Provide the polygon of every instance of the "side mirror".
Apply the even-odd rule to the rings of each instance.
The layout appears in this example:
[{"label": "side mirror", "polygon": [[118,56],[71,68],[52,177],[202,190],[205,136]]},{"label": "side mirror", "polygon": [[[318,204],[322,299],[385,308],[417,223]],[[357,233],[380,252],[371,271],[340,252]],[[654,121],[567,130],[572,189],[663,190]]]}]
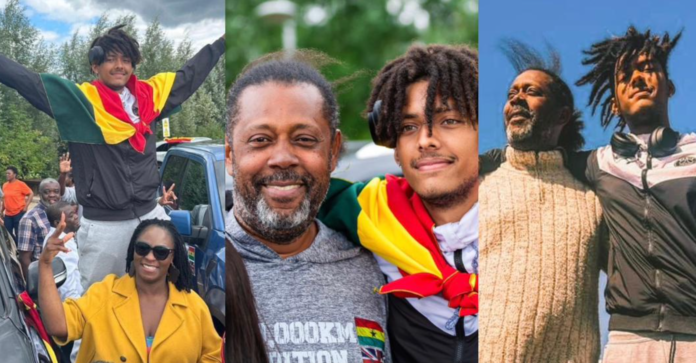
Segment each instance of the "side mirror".
[{"label": "side mirror", "polygon": [[171,221],[177,229],[182,236],[190,236],[192,232],[191,230],[192,222],[191,215],[189,211],[183,210],[172,210],[170,214]]},{"label": "side mirror", "polygon": [[[34,261],[29,266],[27,280],[27,291],[32,299],[36,302],[38,299],[39,275],[39,261]],[[60,257],[55,257],[52,263],[53,276],[57,287],[61,287],[67,279],[67,269],[64,262]]]}]

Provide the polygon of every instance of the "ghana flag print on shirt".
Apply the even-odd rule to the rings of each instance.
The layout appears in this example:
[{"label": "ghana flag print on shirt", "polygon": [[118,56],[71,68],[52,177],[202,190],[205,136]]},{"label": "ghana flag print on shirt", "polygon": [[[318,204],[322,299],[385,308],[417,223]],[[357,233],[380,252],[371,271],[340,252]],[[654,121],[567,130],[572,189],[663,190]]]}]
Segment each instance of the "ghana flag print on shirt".
[{"label": "ghana flag print on shirt", "polygon": [[359,244],[398,267],[403,277],[380,288],[380,293],[385,294],[391,293],[400,298],[421,298],[441,294],[448,302],[450,308],[459,309],[459,316],[478,315],[478,284],[477,275],[460,272],[448,264],[440,251],[433,229],[435,225],[417,194],[411,188],[405,179],[387,175],[385,179],[375,178],[366,184],[349,182],[337,179],[332,179],[327,197],[317,217],[329,227],[345,234],[355,243]]},{"label": "ghana flag print on shirt", "polygon": [[145,135],[151,134],[150,123],[159,116],[169,96],[176,77],[176,73],[160,73],[145,81],[138,80],[136,76],[132,75],[126,86],[137,101],[140,122],[134,123],[129,117],[123,106],[119,94],[107,87],[99,81],[77,84],[53,75],[45,74],[40,75],[53,116],[57,123],[61,137],[64,141],[93,144],[118,144],[128,139],[134,149],[142,153],[146,143]]}]

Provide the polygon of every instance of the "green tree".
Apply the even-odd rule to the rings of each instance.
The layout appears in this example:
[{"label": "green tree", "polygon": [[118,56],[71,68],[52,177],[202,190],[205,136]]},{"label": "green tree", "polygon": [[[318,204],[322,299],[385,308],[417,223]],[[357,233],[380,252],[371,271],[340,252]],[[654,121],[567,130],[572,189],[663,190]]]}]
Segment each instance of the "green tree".
[{"label": "green tree", "polygon": [[[76,83],[90,82],[95,79],[88,61],[87,56],[92,40],[101,35],[114,25],[125,24],[125,31],[140,42],[144,60],[136,69],[136,75],[140,78],[148,78],[159,72],[175,72],[194,54],[190,40],[186,37],[175,49],[173,40],[166,37],[158,19],[151,22],[141,38],[135,27],[135,14],[121,15],[112,21],[108,13],[104,13],[91,27],[86,37],[76,32],[60,46],[54,48],[43,41],[38,30],[31,23],[18,0],[10,0],[0,12],[0,53],[39,73],[55,73]],[[58,156],[68,149],[60,140],[55,122],[46,115],[34,108],[13,90],[0,85],[0,165],[5,166],[11,164],[17,166],[24,178],[54,177],[58,175]],[[172,117],[172,136],[204,136],[219,138],[223,135],[225,99],[224,90],[225,69],[222,60],[201,87],[183,106],[183,111]],[[162,130],[156,130],[159,136]]]}]

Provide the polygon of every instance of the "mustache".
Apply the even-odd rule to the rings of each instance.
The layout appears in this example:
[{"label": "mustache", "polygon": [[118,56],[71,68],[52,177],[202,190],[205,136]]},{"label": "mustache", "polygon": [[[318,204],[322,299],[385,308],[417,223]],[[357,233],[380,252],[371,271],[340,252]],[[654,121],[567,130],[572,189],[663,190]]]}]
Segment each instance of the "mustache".
[{"label": "mustache", "polygon": [[310,175],[306,175],[300,174],[294,171],[288,170],[281,170],[270,175],[262,176],[257,175],[252,179],[253,187],[259,191],[265,185],[274,182],[282,181],[285,182],[295,182],[303,185],[309,189],[314,183],[315,179]]},{"label": "mustache", "polygon": [[453,162],[457,161],[457,157],[455,156],[446,156],[441,154],[435,153],[430,153],[426,154],[422,154],[419,158],[415,159],[410,162],[410,167],[414,169],[418,168],[418,163],[425,159],[434,158],[439,158],[448,160],[448,161],[453,163]]},{"label": "mustache", "polygon": [[534,116],[534,112],[533,112],[527,107],[523,105],[517,105],[513,107],[512,107],[510,111],[507,116],[508,121],[509,120],[511,116],[517,114],[528,118],[532,118]]}]

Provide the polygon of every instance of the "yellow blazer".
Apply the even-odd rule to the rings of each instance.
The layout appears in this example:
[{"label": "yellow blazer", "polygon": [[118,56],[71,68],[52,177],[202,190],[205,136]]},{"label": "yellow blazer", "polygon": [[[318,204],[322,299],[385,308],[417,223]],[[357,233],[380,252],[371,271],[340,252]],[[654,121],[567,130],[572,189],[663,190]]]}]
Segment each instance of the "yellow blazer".
[{"label": "yellow blazer", "polygon": [[[77,359],[78,363],[100,361],[117,363],[148,362],[146,340],[141,315],[138,295],[135,285],[135,279],[127,275],[120,278],[113,274],[108,276],[101,282],[93,284],[84,296],[76,300],[70,299],[66,300],[63,305],[65,311],[68,334],[66,341],[56,340],[58,344],[64,345],[73,340],[82,339]],[[179,362],[221,362],[221,340],[214,327],[208,307],[198,294],[178,291],[173,284],[169,282],[169,297],[151,347],[150,362],[154,363]]]}]

